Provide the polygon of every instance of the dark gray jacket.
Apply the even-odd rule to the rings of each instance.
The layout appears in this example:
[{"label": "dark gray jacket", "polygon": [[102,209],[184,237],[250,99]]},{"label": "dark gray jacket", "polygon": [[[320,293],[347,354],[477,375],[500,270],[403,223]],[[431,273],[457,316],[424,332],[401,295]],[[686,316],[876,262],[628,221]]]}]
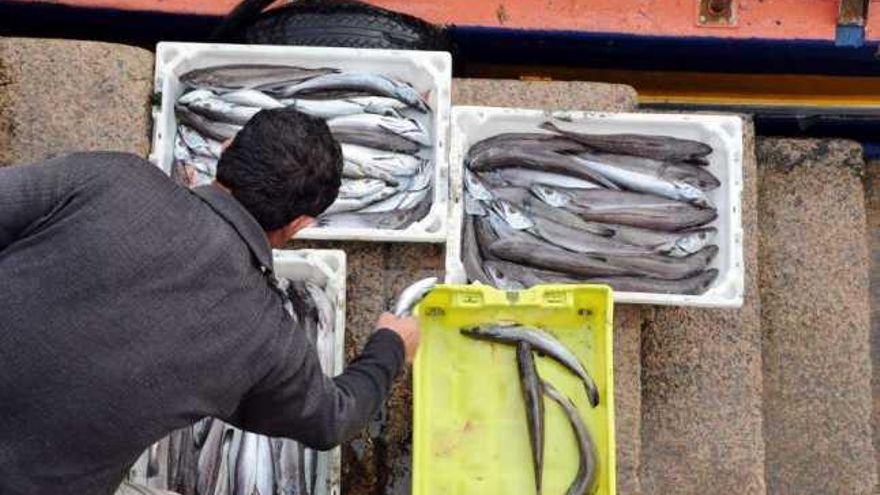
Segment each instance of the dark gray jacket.
[{"label": "dark gray jacket", "polygon": [[258,433],[290,437],[322,450],[339,444],[363,427],[384,398],[404,361],[401,338],[387,330],[377,331],[343,375],[331,380],[322,374],[315,350],[301,331],[292,331],[292,322],[266,272],[271,269],[271,249],[256,220],[229,194],[210,186],[192,192],[174,184],[154,166],[133,155],[113,153],[78,153],[36,165],[0,168],[0,492],[4,494],[111,494],[127,468],[150,443],[204,416],[214,416]]}]

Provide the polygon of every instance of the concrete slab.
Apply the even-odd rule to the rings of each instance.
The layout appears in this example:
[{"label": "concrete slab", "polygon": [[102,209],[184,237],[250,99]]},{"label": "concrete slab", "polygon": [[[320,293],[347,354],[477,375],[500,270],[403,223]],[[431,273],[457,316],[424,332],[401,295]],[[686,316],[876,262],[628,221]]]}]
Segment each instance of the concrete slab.
[{"label": "concrete slab", "polygon": [[872,370],[873,409],[873,441],[878,473],[880,479],[880,160],[866,163],[865,172],[866,198],[868,238],[871,261],[870,277],[871,305],[871,335],[870,339]]},{"label": "concrete slab", "polygon": [[871,427],[872,402],[870,349],[869,266],[866,233],[865,197],[860,175],[863,164],[860,145],[848,141],[765,139],[759,143],[760,287],[763,344],[766,475],[768,494],[874,493],[877,478]]},{"label": "concrete slab", "polygon": [[641,460],[641,334],[643,321],[653,312],[651,308],[632,305],[616,305],[614,316],[614,352],[615,422],[617,475],[617,493],[621,495],[636,495],[642,493],[638,474]]},{"label": "concrete slab", "polygon": [[103,150],[126,151],[145,156],[148,151],[149,116],[148,105],[152,86],[153,54],[143,49],[108,43],[42,39],[0,38],[0,166],[38,161],[76,150]]},{"label": "concrete slab", "polygon": [[[444,268],[444,251],[442,245],[345,243],[293,241],[288,248],[316,247],[345,249],[349,258],[347,337],[347,354],[350,359],[368,337],[378,313],[389,307],[399,290],[422,276],[442,275]],[[350,495],[403,494],[410,493],[412,424],[411,397],[411,378],[408,372],[395,387],[387,408],[382,411],[367,431],[343,448],[343,491]],[[453,103],[461,105],[489,105],[612,111],[633,110],[636,104],[636,93],[631,87],[577,82],[536,82],[457,79],[453,83]],[[619,317],[617,328],[627,328],[616,343],[618,360],[615,371],[621,379],[617,381],[618,431],[621,436],[618,447],[624,466],[619,472],[620,486],[636,486],[635,470],[626,466],[637,465],[639,420],[638,412],[638,333],[640,326],[634,313],[623,310],[624,315]]]},{"label": "concrete slab", "polygon": [[742,198],[746,276],[746,297],[744,307],[734,310],[712,310],[657,307],[653,318],[644,322],[642,337],[642,422],[641,481],[643,493],[652,495],[726,493],[756,495],[765,494],[761,402],[762,392],[760,314],[760,300],[757,288],[757,190],[753,127],[747,124],[744,142],[744,189]]}]

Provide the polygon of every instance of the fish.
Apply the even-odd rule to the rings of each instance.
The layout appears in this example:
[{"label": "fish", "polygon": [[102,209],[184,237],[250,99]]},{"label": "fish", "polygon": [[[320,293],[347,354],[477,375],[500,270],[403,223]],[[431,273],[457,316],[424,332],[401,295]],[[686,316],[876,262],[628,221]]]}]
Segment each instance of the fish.
[{"label": "fish", "polygon": [[473,216],[480,216],[480,217],[488,215],[488,211],[482,202],[474,198],[469,194],[465,194],[463,198],[464,212],[466,215]]},{"label": "fish", "polygon": [[364,179],[347,179],[343,180],[338,192],[338,198],[343,199],[358,198],[376,193],[387,187],[386,183],[379,179],[366,178]]},{"label": "fish", "polygon": [[260,108],[239,105],[227,102],[217,98],[206,98],[194,101],[187,105],[190,110],[212,121],[229,123],[243,126],[261,110]]},{"label": "fish", "polygon": [[431,201],[423,201],[415,207],[408,210],[394,210],[386,212],[368,213],[347,212],[324,214],[318,217],[317,226],[321,227],[399,230],[411,225],[425,217],[428,213],[432,205]]},{"label": "fish", "polygon": [[588,150],[586,146],[574,140],[554,134],[539,132],[517,132],[515,133],[502,133],[480,140],[469,147],[468,156],[465,162],[469,163],[471,157],[477,155],[491,148],[503,148],[513,144],[525,145],[535,147],[542,147],[548,150],[559,152],[575,153]]},{"label": "fish", "polygon": [[474,233],[481,257],[484,260],[497,260],[489,251],[488,248],[494,241],[498,240],[499,236],[492,227],[490,218],[471,217],[474,223]]},{"label": "fish", "polygon": [[501,237],[488,247],[490,253],[500,259],[546,270],[563,272],[568,274],[587,277],[592,276],[608,276],[635,275],[640,274],[629,268],[610,263],[606,257],[576,253],[536,240],[507,237]]},{"label": "fish", "polygon": [[244,432],[242,438],[235,467],[235,481],[233,495],[268,495],[273,493],[274,480],[273,465],[271,458],[271,450],[268,437],[249,432]]},{"label": "fish", "polygon": [[312,283],[306,283],[306,287],[317,308],[318,317],[317,336],[315,345],[321,367],[323,372],[328,375],[332,375],[334,371],[334,359],[335,355],[334,348],[334,333],[335,311],[332,303],[325,293],[323,289]]},{"label": "fish", "polygon": [[640,228],[622,225],[606,224],[594,224],[600,225],[609,231],[608,237],[629,244],[649,248],[653,251],[676,257],[680,257],[695,253],[702,249],[711,243],[717,232],[717,228],[711,227],[697,228],[673,233]]},{"label": "fish", "polygon": [[408,286],[402,290],[397,299],[393,312],[394,315],[399,318],[409,315],[416,304],[417,304],[438,284],[438,277],[427,277],[416,282]]},{"label": "fish", "polygon": [[432,146],[432,141],[429,132],[415,119],[389,117],[375,114],[357,114],[338,117],[328,120],[327,124],[331,131],[335,133],[355,132],[359,131],[381,129],[425,147]]},{"label": "fish", "polygon": [[318,76],[338,72],[338,69],[326,68],[306,68],[293,66],[269,64],[228,64],[192,70],[180,76],[180,81],[191,87],[230,89],[249,88],[264,88],[306,80]]},{"label": "fish", "polygon": [[305,493],[310,494],[314,494],[315,492],[316,476],[317,472],[317,453],[312,449],[304,449],[303,454],[303,469]]},{"label": "fish", "polygon": [[185,125],[181,124],[177,126],[178,134],[188,149],[194,153],[204,157],[218,159],[222,153],[222,144],[218,141],[206,138],[193,129]]},{"label": "fish", "polygon": [[183,93],[183,94],[177,98],[177,104],[188,105],[195,101],[208,98],[217,98],[217,93],[208,89],[193,89]]},{"label": "fish", "polygon": [[398,178],[382,170],[377,169],[373,167],[344,159],[342,174],[343,178],[354,179],[377,179],[396,187],[400,182]]},{"label": "fish", "polygon": [[534,184],[538,184],[569,189],[593,189],[603,187],[593,181],[567,175],[523,168],[504,168],[488,172],[486,172],[481,175],[488,183],[495,187],[504,186],[512,186],[522,188],[527,188]]},{"label": "fish", "polygon": [[410,177],[414,175],[426,165],[429,161],[409,154],[397,153],[351,144],[342,143],[340,147],[345,160],[353,162],[364,168],[369,167],[397,177]]},{"label": "fish", "polygon": [[482,179],[472,172],[466,169],[463,171],[463,180],[465,189],[469,195],[475,199],[482,201],[491,201],[495,199],[495,195],[491,192]]},{"label": "fish", "polygon": [[470,280],[479,282],[488,285],[494,285],[484,270],[482,258],[475,232],[475,221],[473,217],[468,216],[464,218],[463,224],[461,244],[462,261],[466,272]]},{"label": "fish", "polygon": [[535,225],[533,220],[521,210],[509,202],[499,199],[490,202],[489,207],[492,211],[505,221],[510,227],[516,230],[526,230],[533,229]]},{"label": "fish", "polygon": [[586,282],[559,272],[537,269],[501,260],[492,260],[484,262],[484,268],[493,280],[501,281],[507,283],[506,281],[514,281],[526,288],[541,284],[555,283],[556,284],[577,284]]},{"label": "fish", "polygon": [[426,199],[428,195],[432,190],[433,168],[422,162],[420,171],[412,176],[404,184],[400,184],[400,189],[398,193],[386,199],[376,202],[359,210],[363,213],[372,213],[385,212],[395,210],[407,210],[415,207]]},{"label": "fish", "polygon": [[587,230],[581,230],[538,216],[531,217],[534,225],[529,231],[554,245],[574,252],[583,253],[633,255],[645,255],[653,253],[652,249],[624,243],[617,240],[593,233]]},{"label": "fish", "polygon": [[184,141],[179,131],[175,136],[174,146],[172,152],[172,156],[175,161],[181,162],[185,162],[191,159],[192,154],[189,148]]},{"label": "fish", "polygon": [[404,103],[392,98],[377,96],[357,96],[348,98],[324,100],[318,99],[294,98],[278,100],[285,106],[316,117],[327,119],[349,115],[365,113],[402,118],[401,110],[408,106]]},{"label": "fish", "polygon": [[542,387],[532,351],[532,347],[528,342],[520,340],[517,344],[516,352],[519,377],[522,395],[524,400],[532,455],[536,493],[540,495],[542,491],[543,458],[544,450],[544,407]]},{"label": "fish", "polygon": [[705,208],[713,208],[712,204],[704,191],[699,188],[683,182],[666,180],[655,175],[649,171],[635,167],[626,168],[598,161],[594,161],[578,157],[572,157],[582,166],[604,177],[625,189],[636,192],[641,192],[693,204]]},{"label": "fish", "polygon": [[576,155],[581,158],[590,161],[605,163],[662,179],[674,182],[681,182],[698,188],[704,191],[710,191],[720,186],[722,182],[704,167],[686,163],[654,160],[649,158],[602,153],[583,152]]},{"label": "fish", "polygon": [[274,439],[276,466],[274,470],[275,478],[276,495],[306,495],[304,486],[302,449],[296,442],[288,439]]},{"label": "fish", "polygon": [[429,110],[428,106],[416,90],[411,85],[381,75],[355,72],[340,72],[342,73],[325,74],[284,88],[278,93],[285,97],[289,97],[314,91],[339,90],[350,90],[367,92],[374,95],[394,98],[421,112],[425,112]]},{"label": "fish", "polygon": [[222,461],[222,451],[225,438],[226,426],[222,421],[216,419],[211,422],[207,437],[204,444],[200,450],[198,456],[197,467],[198,467],[196,488],[198,493],[203,494],[212,494],[215,490],[215,486],[218,481],[220,468]]},{"label": "fish", "polygon": [[616,291],[695,295],[704,293],[716,279],[719,273],[717,269],[708,269],[689,277],[677,280],[666,280],[643,277],[620,277],[588,278],[582,283],[609,285]]},{"label": "fish", "polygon": [[231,467],[228,461],[230,450],[234,436],[234,432],[232,428],[226,427],[223,432],[223,437],[221,442],[220,457],[217,462],[218,466],[215,479],[213,483],[213,492],[204,492],[204,493],[216,495],[228,495],[230,491],[229,479]]},{"label": "fish", "polygon": [[608,153],[621,154],[644,157],[664,161],[685,161],[702,158],[712,153],[712,147],[702,142],[665,136],[634,134],[594,134],[571,131],[560,128],[556,123],[548,121],[538,126],[542,129],[557,133],[583,144],[592,149]]},{"label": "fish", "polygon": [[556,361],[581,379],[585,388],[588,400],[593,407],[598,406],[600,399],[599,391],[594,381],[584,366],[570,350],[552,335],[543,330],[519,325],[486,325],[464,329],[460,329],[460,333],[468,337],[480,340],[516,345],[522,341],[526,342],[537,352]]},{"label": "fish", "polygon": [[717,218],[717,211],[712,208],[702,208],[691,204],[646,194],[624,191],[598,190],[562,190],[536,185],[530,189],[536,196],[550,206],[565,208],[588,221],[619,224],[665,231],[677,231],[703,225]]},{"label": "fish", "polygon": [[193,435],[192,433],[193,444],[196,449],[200,449],[204,444],[210,431],[210,429],[213,419],[214,418],[206,417],[194,423],[191,427]]},{"label": "fish", "polygon": [[183,105],[176,105],[175,108],[177,117],[180,122],[192,128],[202,135],[209,137],[222,142],[232,138],[241,130],[242,126],[233,124],[212,121],[201,116],[193,112]]},{"label": "fish", "polygon": [[591,494],[595,491],[598,471],[597,467],[598,459],[593,441],[585,424],[577,408],[571,400],[560,392],[549,382],[542,380],[541,384],[544,394],[558,404],[563,410],[571,425],[576,437],[579,456],[579,461],[577,474],[567,490],[565,495],[578,495]]},{"label": "fish", "polygon": [[367,206],[392,196],[398,191],[395,187],[385,186],[380,190],[370,194],[354,198],[339,198],[328,208],[324,211],[322,215],[329,215],[339,213],[349,212],[361,210]]},{"label": "fish", "polygon": [[490,148],[476,155],[471,155],[467,164],[471,171],[486,172],[506,168],[525,168],[547,173],[561,174],[590,181],[610,189],[620,189],[617,185],[603,176],[583,166],[577,161],[575,156],[561,154],[535,146],[527,146],[513,143],[505,147]]},{"label": "fish", "polygon": [[229,493],[233,494],[235,491],[237,472],[237,462],[239,454],[241,450],[242,442],[244,436],[244,432],[234,427],[230,427],[230,431],[233,433],[227,457],[227,471],[228,477],[227,484]]},{"label": "fish", "polygon": [[284,104],[268,95],[260,91],[252,89],[241,89],[232,92],[224,93],[219,95],[220,99],[228,103],[247,107],[263,109],[277,109],[284,108]]}]

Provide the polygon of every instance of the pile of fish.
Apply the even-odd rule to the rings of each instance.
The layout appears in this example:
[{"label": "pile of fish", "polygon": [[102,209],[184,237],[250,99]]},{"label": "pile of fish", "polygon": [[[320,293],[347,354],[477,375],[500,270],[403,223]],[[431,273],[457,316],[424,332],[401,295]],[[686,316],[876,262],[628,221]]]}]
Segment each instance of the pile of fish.
[{"label": "pile of fish", "polygon": [[564,124],[546,122],[539,127],[545,132],[499,134],[472,145],[465,159],[465,214],[462,238],[462,258],[469,280],[513,291],[542,283],[604,283],[620,291],[686,294],[703,294],[717,277],[718,270],[708,267],[719,250],[712,242],[717,230],[710,225],[718,216],[708,194],[721,183],[707,168],[711,146],[701,142],[664,136],[628,134],[603,135],[578,132],[564,128]]},{"label": "pile of fish", "polygon": [[547,381],[541,379],[538,374],[533,352],[556,361],[577,376],[583,381],[590,404],[595,408],[599,403],[600,397],[596,385],[582,364],[574,354],[553,336],[539,329],[515,325],[496,325],[461,330],[461,334],[475,339],[516,346],[517,364],[525,407],[532,455],[536,492],[540,495],[542,490],[544,447],[544,409],[543,394],[557,403],[563,410],[570,423],[576,438],[579,454],[579,466],[575,478],[567,491],[567,495],[581,495],[593,493],[597,487],[598,461],[595,446],[580,413],[574,403]]},{"label": "pile of fish", "polygon": [[[240,430],[215,418],[205,418],[190,426],[176,431],[164,439],[167,463],[164,469],[160,468],[158,443],[148,451],[147,479],[150,485],[176,492],[182,495],[310,495],[326,493],[318,488],[326,479],[327,466],[323,468],[324,479],[319,478],[319,464],[325,463],[317,452],[289,439],[273,438]],[[334,304],[321,287],[309,282],[299,282],[280,279],[280,288],[288,293],[290,299],[285,304],[295,321],[294,331],[304,331],[317,349],[323,372],[332,375],[334,360],[334,333],[335,313]],[[163,474],[164,478],[156,482],[155,478]]]},{"label": "pile of fish", "polygon": [[305,68],[281,65],[222,65],[188,72],[179,78],[186,89],[176,102],[175,111],[178,125],[174,145],[172,175],[179,183],[191,187],[211,182],[216,174],[216,165],[225,141],[230,140],[259,110],[289,107],[325,120],[336,140],[340,142],[344,158],[343,183],[337,200],[319,220],[319,225],[327,227],[401,229],[423,218],[430,208],[433,170],[430,109],[422,97],[410,84],[381,75],[324,68]]}]

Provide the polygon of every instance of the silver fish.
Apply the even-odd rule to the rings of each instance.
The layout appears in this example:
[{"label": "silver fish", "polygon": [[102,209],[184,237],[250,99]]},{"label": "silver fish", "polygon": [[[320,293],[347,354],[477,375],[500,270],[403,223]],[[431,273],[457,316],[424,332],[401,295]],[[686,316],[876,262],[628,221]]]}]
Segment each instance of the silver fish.
[{"label": "silver fish", "polygon": [[481,201],[491,201],[495,199],[494,194],[490,191],[479,177],[469,170],[465,169],[463,172],[463,178],[466,191],[472,197]]},{"label": "silver fish", "polygon": [[185,162],[191,159],[192,154],[190,150],[184,141],[179,131],[175,136],[174,146],[172,154],[174,161]]},{"label": "silver fish", "polygon": [[187,147],[194,153],[204,157],[218,159],[222,153],[222,145],[220,142],[206,138],[190,127],[182,124],[178,126],[178,133]]},{"label": "silver fish", "polygon": [[373,168],[392,175],[400,177],[408,177],[414,175],[425,166],[426,160],[407,154],[390,152],[352,144],[342,143],[341,148],[345,160],[353,162],[363,167]]},{"label": "silver fish", "polygon": [[214,98],[218,95],[215,92],[207,89],[194,89],[189,91],[182,94],[177,100],[178,104],[187,105],[195,101],[208,98]]},{"label": "silver fish", "polygon": [[198,469],[196,486],[198,493],[212,494],[218,481],[218,475],[222,461],[222,450],[225,436],[226,426],[222,421],[214,419],[211,424],[205,442],[198,455],[198,459],[197,463]]},{"label": "silver fish", "polygon": [[337,133],[352,132],[360,130],[381,129],[385,130],[422,146],[432,146],[431,137],[426,129],[417,121],[413,119],[389,117],[375,114],[357,114],[333,118],[326,122],[332,132]]},{"label": "silver fish", "polygon": [[285,107],[281,102],[271,97],[260,91],[251,89],[242,89],[236,91],[220,94],[219,98],[229,103],[253,108],[264,109],[277,109]]},{"label": "silver fish", "polygon": [[334,371],[334,361],[335,356],[334,347],[334,332],[335,312],[333,304],[325,293],[323,289],[312,283],[306,283],[307,290],[317,309],[318,317],[318,326],[317,337],[315,345],[318,355],[322,370],[325,374],[332,375]]},{"label": "silver fish", "polygon": [[233,491],[233,495],[270,495],[273,491],[274,479],[273,466],[268,437],[249,432],[244,432],[238,454],[236,465],[235,485]]},{"label": "silver fish", "polygon": [[493,285],[486,273],[483,264],[484,262],[479,251],[478,243],[475,232],[475,220],[469,216],[465,216],[463,223],[461,245],[462,261],[469,280],[476,281],[489,285]]},{"label": "silver fish", "polygon": [[506,168],[524,168],[531,169],[546,173],[552,173],[566,175],[596,183],[610,189],[620,189],[617,185],[603,176],[581,165],[577,160],[575,156],[562,154],[536,146],[529,146],[512,143],[508,146],[489,148],[478,154],[469,156],[468,166],[472,171],[483,172]]},{"label": "silver fish", "polygon": [[556,271],[579,276],[613,276],[641,274],[632,268],[609,262],[608,256],[586,255],[565,250],[541,241],[504,236],[500,238],[488,247],[490,253],[501,259],[545,270]]},{"label": "silver fish", "polygon": [[245,433],[236,428],[230,427],[230,431],[232,431],[232,436],[227,456],[227,470],[228,478],[227,482],[228,490],[230,494],[234,493],[236,484],[237,470],[238,470],[237,465],[238,457],[241,450],[242,442]]},{"label": "silver fish", "polygon": [[689,203],[706,208],[712,208],[712,203],[703,191],[697,187],[682,182],[665,180],[638,168],[626,168],[597,161],[588,160],[580,157],[573,157],[577,162],[586,168],[604,177],[622,187],[632,191],[646,193]]},{"label": "silver fish", "polygon": [[715,269],[709,269],[695,275],[679,280],[666,280],[642,277],[611,277],[589,278],[582,283],[609,285],[616,291],[695,295],[704,293],[716,279],[719,272]]},{"label": "silver fish", "polygon": [[524,230],[533,228],[534,224],[533,220],[519,209],[510,203],[501,199],[490,202],[489,207],[494,212],[500,217],[512,228],[516,230]]},{"label": "silver fish", "polygon": [[633,134],[592,134],[572,131],[563,129],[553,122],[545,122],[540,128],[558,133],[598,151],[610,153],[647,157],[659,160],[682,161],[704,157],[713,151],[709,145],[696,141],[665,136]]},{"label": "silver fish", "polygon": [[717,218],[717,212],[710,208],[702,208],[686,203],[652,195],[621,191],[595,190],[564,191],[538,185],[531,188],[535,195],[550,206],[565,208],[590,221],[620,224],[666,231],[675,231],[703,225]]},{"label": "silver fish", "polygon": [[414,307],[439,283],[437,277],[427,277],[416,282],[408,286],[402,290],[397,299],[393,312],[394,316],[401,317],[409,315]]},{"label": "silver fish", "polygon": [[367,178],[365,179],[346,179],[342,181],[338,194],[338,198],[343,199],[347,199],[358,198],[376,193],[382,190],[387,186],[383,180]]},{"label": "silver fish", "polygon": [[392,98],[372,96],[374,97],[356,97],[341,99],[324,100],[308,99],[286,99],[278,100],[285,106],[294,108],[304,113],[317,117],[327,119],[344,116],[365,113],[402,118],[399,109],[406,108],[406,104]]},{"label": "silver fish", "polygon": [[322,227],[345,228],[367,228],[389,230],[403,229],[424,218],[430,210],[432,202],[428,201],[423,201],[413,208],[408,210],[400,210],[376,213],[347,213],[323,214],[318,219],[318,226]]},{"label": "silver fish", "polygon": [[397,189],[386,185],[384,188],[374,193],[355,198],[341,198],[336,200],[322,215],[330,215],[334,214],[360,210],[367,206],[387,198],[395,194]]},{"label": "silver fish", "polygon": [[398,178],[382,170],[378,169],[345,159],[343,162],[343,169],[342,174],[343,178],[358,179],[364,179],[371,178],[380,180],[394,186],[399,185]]},{"label": "silver fish", "polygon": [[539,216],[532,217],[533,225],[530,231],[554,245],[579,253],[614,254],[631,255],[650,254],[654,251],[649,248],[635,246],[599,235],[586,230],[581,230],[567,226]]},{"label": "silver fish", "polygon": [[718,230],[712,227],[700,228],[672,233],[621,225],[605,224],[596,224],[608,229],[610,238],[632,245],[650,248],[652,251],[676,257],[686,256],[697,252],[711,243]]},{"label": "silver fish", "polygon": [[193,87],[221,88],[226,89],[271,87],[282,84],[288,84],[326,74],[337,72],[337,69],[325,68],[305,68],[292,66],[268,64],[229,64],[197,69],[188,72],[180,76],[181,82]]},{"label": "silver fish", "polygon": [[530,187],[534,184],[538,184],[569,189],[593,189],[603,187],[592,181],[567,175],[523,168],[504,168],[482,174],[482,177],[495,187],[505,185],[526,188]]},{"label": "silver fish", "polygon": [[381,75],[352,72],[343,72],[335,74],[328,74],[316,77],[298,84],[291,85],[280,90],[279,94],[285,97],[308,93],[312,91],[341,90],[350,90],[367,92],[375,95],[388,97],[397,99],[422,112],[426,112],[429,108],[415,89],[410,85]]},{"label": "silver fish", "polygon": [[223,122],[240,125],[244,125],[257,113],[261,110],[260,108],[237,105],[222,100],[217,98],[207,98],[194,101],[187,105],[192,111],[209,119],[218,122]]},{"label": "silver fish", "polygon": [[588,398],[592,406],[596,407],[599,403],[599,391],[594,381],[578,358],[565,346],[549,333],[540,329],[516,325],[489,325],[467,329],[461,329],[461,334],[477,339],[516,345],[520,342],[527,342],[536,351],[556,361],[580,378],[584,384]]},{"label": "silver fish", "polygon": [[589,161],[605,163],[646,175],[651,175],[672,182],[679,182],[691,185],[705,191],[711,190],[720,186],[721,182],[709,171],[705,167],[684,163],[665,162],[648,158],[602,153],[583,152],[578,154],[579,157]]},{"label": "silver fish", "polygon": [[518,264],[500,260],[493,260],[484,262],[484,269],[494,280],[505,281],[515,281],[526,288],[541,284],[570,284],[587,283],[580,280],[561,273],[527,267]]},{"label": "silver fish", "polygon": [[229,453],[234,435],[234,430],[228,427],[224,429],[220,452],[220,457],[218,461],[218,468],[213,486],[213,492],[206,492],[215,495],[227,495],[230,493],[229,474],[231,467],[229,463]]},{"label": "silver fish", "polygon": [[543,393],[531,346],[528,342],[519,341],[516,350],[518,370],[521,390],[525,405],[530,443],[531,445],[536,493],[540,495],[542,491],[543,458],[544,450],[544,412]]},{"label": "silver fish", "polygon": [[550,383],[542,380],[542,389],[545,394],[561,406],[573,429],[576,437],[579,454],[579,466],[575,478],[568,489],[565,495],[583,495],[592,493],[596,490],[597,472],[597,458],[596,451],[588,430],[577,408],[572,401],[561,393]]},{"label": "silver fish", "polygon": [[315,491],[317,468],[317,454],[315,450],[311,449],[305,449],[303,452],[304,463],[303,461],[303,471],[305,483],[304,482],[305,493],[314,495]]},{"label": "silver fish", "polygon": [[183,105],[176,105],[175,108],[177,117],[180,122],[194,129],[203,135],[217,140],[221,142],[232,138],[241,130],[241,126],[227,123],[215,122],[196,114]]},{"label": "silver fish", "polygon": [[275,495],[306,495],[304,481],[302,447],[294,441],[287,439],[273,439],[274,445],[274,454],[276,459],[275,478]]},{"label": "silver fish", "polygon": [[569,153],[585,151],[587,148],[582,144],[570,139],[555,134],[543,133],[503,133],[495,135],[477,142],[470,146],[466,162],[470,162],[470,157],[475,156],[491,148],[503,148],[512,145],[523,145],[535,148],[541,148],[550,151]]},{"label": "silver fish", "polygon": [[463,199],[464,207],[464,214],[471,216],[486,216],[488,213],[483,203],[475,198],[469,194],[465,194]]}]

